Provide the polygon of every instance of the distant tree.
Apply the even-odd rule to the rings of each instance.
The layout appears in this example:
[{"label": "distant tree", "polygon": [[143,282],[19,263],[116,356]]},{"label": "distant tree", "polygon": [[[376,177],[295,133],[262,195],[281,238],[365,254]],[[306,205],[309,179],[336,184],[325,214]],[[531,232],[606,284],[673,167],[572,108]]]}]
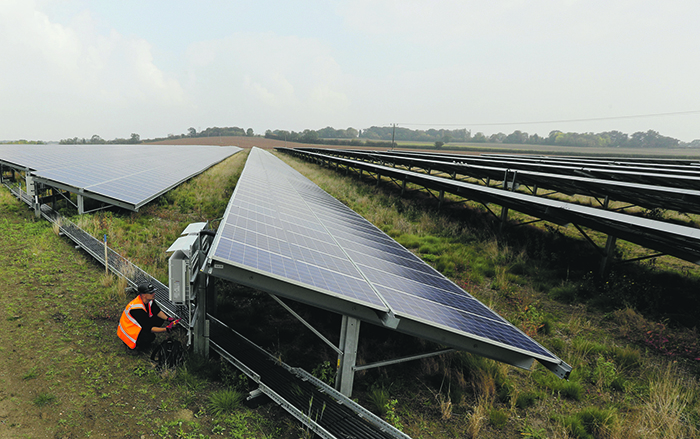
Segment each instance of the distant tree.
[{"label": "distant tree", "polygon": [[348,127],[345,131],[345,138],[348,138],[353,139],[358,137],[359,135],[359,131],[351,127]]},{"label": "distant tree", "polygon": [[444,145],[445,143],[442,141],[436,141],[434,144],[435,148],[437,149],[441,149]]},{"label": "distant tree", "polygon": [[315,143],[318,141],[319,137],[318,133],[316,131],[307,129],[302,133],[301,137],[301,141],[307,143]]},{"label": "distant tree", "polygon": [[254,132],[252,128],[248,128],[246,131],[246,136],[251,137],[255,136],[254,135]]},{"label": "distant tree", "polygon": [[140,135],[136,133],[132,133],[130,138],[129,141],[130,144],[137,144],[141,142],[140,139]]},{"label": "distant tree", "polygon": [[476,143],[483,143],[487,142],[487,139],[483,132],[478,132],[473,136],[472,141]]},{"label": "distant tree", "polygon": [[490,136],[488,141],[491,143],[503,143],[507,137],[504,133],[500,132],[496,134],[493,134]]},{"label": "distant tree", "polygon": [[507,143],[518,144],[527,143],[529,137],[528,133],[521,132],[520,130],[517,130],[505,137],[504,142]]},{"label": "distant tree", "polygon": [[197,132],[195,128],[191,127],[189,128],[188,129],[188,136],[191,137],[195,137],[197,136]]},{"label": "distant tree", "polygon": [[106,143],[104,139],[103,139],[98,135],[96,134],[91,137],[90,142],[92,144],[102,144]]},{"label": "distant tree", "polygon": [[550,144],[554,144],[556,143],[556,139],[558,135],[562,134],[562,132],[558,130],[552,130],[554,131],[550,131],[550,132],[547,139],[547,143]]}]

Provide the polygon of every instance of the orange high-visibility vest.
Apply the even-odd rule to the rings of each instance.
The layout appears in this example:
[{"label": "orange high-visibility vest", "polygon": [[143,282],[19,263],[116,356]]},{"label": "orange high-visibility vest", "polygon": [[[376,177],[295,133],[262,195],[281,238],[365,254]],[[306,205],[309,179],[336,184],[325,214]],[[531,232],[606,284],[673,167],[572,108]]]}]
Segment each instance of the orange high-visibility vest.
[{"label": "orange high-visibility vest", "polygon": [[[117,332],[120,339],[133,350],[135,348],[137,339],[142,327],[130,314],[131,310],[136,309],[142,309],[146,312],[146,306],[144,305],[140,295],[139,295],[127,305],[121,316]],[[149,305],[149,316],[152,315]]]}]

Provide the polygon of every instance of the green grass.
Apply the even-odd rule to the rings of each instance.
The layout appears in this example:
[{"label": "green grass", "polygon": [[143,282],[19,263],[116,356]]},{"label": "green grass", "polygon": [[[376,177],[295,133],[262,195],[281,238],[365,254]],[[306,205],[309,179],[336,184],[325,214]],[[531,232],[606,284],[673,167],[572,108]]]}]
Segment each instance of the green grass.
[{"label": "green grass", "polygon": [[230,414],[234,412],[238,409],[245,398],[245,394],[236,390],[227,389],[225,390],[220,390],[213,393],[209,396],[208,407],[209,412],[216,416],[220,416],[226,414]]},{"label": "green grass", "polygon": [[36,406],[41,407],[51,404],[52,404],[57,401],[55,400],[58,398],[54,395],[49,393],[44,392],[40,392],[32,401]]}]

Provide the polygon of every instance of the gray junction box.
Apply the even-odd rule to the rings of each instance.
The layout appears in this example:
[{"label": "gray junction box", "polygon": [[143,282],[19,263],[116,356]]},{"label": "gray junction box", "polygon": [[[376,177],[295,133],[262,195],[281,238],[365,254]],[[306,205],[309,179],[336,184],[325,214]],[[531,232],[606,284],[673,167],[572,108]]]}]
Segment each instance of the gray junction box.
[{"label": "gray junction box", "polygon": [[177,240],[167,249],[167,252],[174,252],[169,259],[169,299],[173,304],[180,305],[184,305],[192,298],[191,283],[191,274],[193,263],[192,259],[194,252],[194,248],[201,230],[205,229],[206,223],[204,222],[189,224]]}]

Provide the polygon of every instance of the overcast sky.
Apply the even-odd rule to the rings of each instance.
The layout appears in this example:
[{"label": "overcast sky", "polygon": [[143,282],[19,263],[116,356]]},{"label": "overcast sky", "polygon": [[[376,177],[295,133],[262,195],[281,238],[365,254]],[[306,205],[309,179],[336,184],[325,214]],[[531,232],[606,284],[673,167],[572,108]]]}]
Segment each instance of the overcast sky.
[{"label": "overcast sky", "polygon": [[237,126],[261,133],[268,129],[293,130],[380,126],[395,123],[412,129],[463,128],[488,134],[518,130],[546,135],[552,130],[591,132],[618,130],[628,133],[652,129],[687,142],[700,137],[700,3],[696,0],[501,0],[304,0],[300,1],[230,0],[0,0],[0,140],[50,140],[97,135],[107,139],[138,133],[143,138],[161,137],[214,126]]}]

